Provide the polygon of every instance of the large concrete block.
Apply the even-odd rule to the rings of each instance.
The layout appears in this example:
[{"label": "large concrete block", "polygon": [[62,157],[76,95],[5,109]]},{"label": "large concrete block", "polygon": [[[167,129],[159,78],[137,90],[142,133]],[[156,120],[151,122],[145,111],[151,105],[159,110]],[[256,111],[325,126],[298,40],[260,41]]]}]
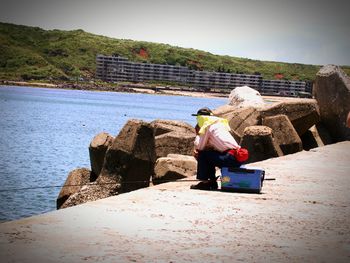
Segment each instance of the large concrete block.
[{"label": "large concrete block", "polygon": [[233,130],[235,135],[240,138],[243,136],[244,129],[247,127],[261,124],[260,112],[256,109],[252,107],[244,107],[240,108],[224,105],[226,106],[221,107],[216,110],[214,110],[214,114],[219,117],[225,118],[228,120],[231,130]]},{"label": "large concrete block", "polygon": [[283,153],[279,146],[275,141],[273,137],[272,129],[268,127],[264,126],[250,126],[245,129],[243,137],[241,142],[241,146],[248,149],[249,153],[249,158],[247,163],[251,163],[275,157],[283,156]]},{"label": "large concrete block", "polygon": [[237,107],[230,105],[226,104],[221,106],[213,110],[213,114],[216,116],[223,118],[230,119],[232,114],[232,112],[236,111],[237,109]]},{"label": "large concrete block", "polygon": [[302,142],[299,136],[295,130],[292,124],[286,115],[278,115],[274,116],[263,118],[262,123],[263,125],[271,128],[273,132],[274,139],[279,145],[284,155],[295,153],[303,150]]},{"label": "large concrete block", "polygon": [[91,171],[86,168],[77,168],[70,172],[67,177],[63,187],[62,188],[58,196],[56,201],[56,205],[57,209],[60,209],[65,202],[69,199],[69,197],[78,192],[85,185],[93,181],[92,179],[92,175]]},{"label": "large concrete block", "polygon": [[342,71],[340,67],[333,65],[328,65],[323,67],[322,67],[316,76],[313,89],[313,94],[318,103],[320,109],[321,121],[329,131],[335,143],[336,142],[350,140],[350,129],[347,127],[346,122],[347,116],[350,111],[350,78]]},{"label": "large concrete block", "polygon": [[139,120],[129,120],[124,126],[118,135],[113,141],[112,145],[106,150],[105,159],[101,172],[95,182],[85,184],[79,191],[70,196],[66,202],[61,206],[62,208],[81,204],[89,201],[93,201],[121,193],[130,191],[149,186],[150,179],[152,174],[155,161],[155,156],[153,130],[150,124]]},{"label": "large concrete block", "polygon": [[310,99],[300,99],[296,101],[289,101],[277,103],[266,107],[260,111],[261,115],[261,118],[265,118],[282,114],[287,116],[293,125],[299,136],[306,132],[309,128],[318,123],[320,119],[319,114],[318,106],[316,100]]},{"label": "large concrete block", "polygon": [[156,120],[150,123],[154,131],[155,151],[156,158],[165,157],[169,154],[173,154],[192,155],[194,147],[195,131],[194,127],[184,122],[167,120]]},{"label": "large concrete block", "polygon": [[89,154],[90,158],[91,170],[94,175],[95,179],[97,178],[101,171],[107,149],[112,143],[114,139],[114,137],[105,132],[103,132],[96,135],[91,142],[89,146]]},{"label": "large concrete block", "polygon": [[159,120],[155,120],[150,123],[151,125],[154,130],[154,136],[162,135],[162,134],[174,131],[176,131],[180,133],[191,133],[189,134],[195,133],[194,127],[189,124],[185,122],[178,121],[172,120],[165,120],[157,119]]},{"label": "large concrete block", "polygon": [[88,183],[81,187],[79,191],[71,195],[68,199],[60,208],[65,208],[69,207],[74,206],[88,202],[94,201],[116,195],[120,192],[121,185],[120,184],[121,179],[118,177],[99,176],[95,182]]},{"label": "large concrete block", "polygon": [[193,156],[174,154],[170,154],[166,157],[162,157],[157,160],[155,165],[153,178],[152,180],[154,184],[158,184],[163,182],[172,181],[196,175],[197,165],[197,161]]},{"label": "large concrete block", "polygon": [[232,135],[239,144],[243,136],[244,129],[247,127],[261,124],[261,120],[260,111],[253,107],[239,107],[228,105],[223,105],[213,110],[214,115],[228,120],[231,130]]},{"label": "large concrete block", "polygon": [[187,134],[175,132],[172,132],[164,134],[155,137],[155,145],[156,157],[158,158],[166,156],[171,153],[176,154],[191,155],[193,154],[194,146],[195,134]]},{"label": "large concrete block", "polygon": [[126,192],[149,186],[150,177],[153,173],[153,169],[156,158],[155,153],[155,149],[153,133],[153,129],[149,123],[138,120],[129,120],[122,129],[107,151],[103,168],[99,177],[104,176],[116,177],[120,176],[122,186],[121,191]]},{"label": "large concrete block", "polygon": [[242,109],[237,111],[237,115],[228,120],[231,128],[237,134],[242,138],[244,133],[245,128],[249,127],[250,126],[260,125],[261,124],[261,120],[260,113],[259,111],[253,108],[240,108]]},{"label": "large concrete block", "polygon": [[322,123],[321,122],[316,125],[312,126],[308,131],[301,136],[301,139],[303,144],[303,148],[304,150],[308,150],[319,147],[329,144],[333,143],[332,139],[329,133]]}]

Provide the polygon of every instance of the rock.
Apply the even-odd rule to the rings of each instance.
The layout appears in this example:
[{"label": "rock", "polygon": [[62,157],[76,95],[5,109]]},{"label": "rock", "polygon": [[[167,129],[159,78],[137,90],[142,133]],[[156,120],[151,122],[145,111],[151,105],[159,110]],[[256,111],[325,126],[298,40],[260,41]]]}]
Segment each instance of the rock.
[{"label": "rock", "polygon": [[56,205],[57,209],[60,209],[64,203],[68,200],[70,196],[78,192],[85,185],[91,182],[92,172],[86,168],[77,168],[69,173],[67,178],[58,196],[56,201]]},{"label": "rock", "polygon": [[252,107],[238,107],[227,105],[223,105],[214,110],[213,111],[214,115],[228,120],[231,129],[230,133],[239,144],[243,136],[244,129],[247,127],[261,124],[261,119],[260,112],[256,108]]},{"label": "rock", "polygon": [[262,97],[258,91],[247,86],[243,86],[241,87],[237,87],[231,91],[230,95],[229,96],[229,100],[228,104],[237,107],[237,108],[242,107],[253,107],[255,108],[262,107],[266,104],[265,103]]},{"label": "rock", "polygon": [[270,106],[266,106],[266,107],[260,110],[261,118],[264,118],[281,114],[286,115],[289,119],[293,125],[299,136],[306,132],[309,128],[318,123],[320,119],[319,114],[318,106],[316,100],[310,99],[301,99],[297,101],[292,101],[276,103]]},{"label": "rock", "polygon": [[172,133],[168,133],[161,135],[160,135],[155,138],[155,142],[156,154],[157,158],[163,157],[168,155],[169,154],[174,153],[178,154],[189,155],[193,154],[194,144],[195,135],[193,134],[186,134],[175,132],[170,132]]},{"label": "rock", "polygon": [[[317,135],[320,139],[323,142],[319,144],[322,145],[324,145],[333,144],[334,142],[329,132],[325,126],[321,121],[314,126],[310,128],[310,129],[314,135],[315,134],[317,133]],[[315,131],[312,130],[315,129]]]},{"label": "rock", "polygon": [[318,124],[311,127],[307,132],[303,134],[301,138],[303,145],[303,149],[305,150],[309,150],[314,148],[323,146],[332,143],[332,140],[328,132],[321,123],[318,123]]},{"label": "rock", "polygon": [[89,152],[91,167],[92,172],[94,175],[94,180],[92,180],[93,182],[97,178],[101,171],[107,149],[112,143],[114,139],[114,137],[105,132],[103,132],[96,135],[91,142],[89,148]]},{"label": "rock", "polygon": [[237,107],[230,105],[226,105],[228,104],[220,106],[219,107],[213,110],[212,110],[214,115],[223,118],[230,119],[233,112],[237,110]]},{"label": "rock", "polygon": [[250,126],[245,129],[243,137],[241,142],[241,146],[248,149],[249,153],[249,158],[247,163],[255,162],[275,157],[283,156],[283,153],[279,146],[275,141],[273,137],[272,130],[271,128],[264,126]]},{"label": "rock", "polygon": [[192,156],[183,155],[177,154],[170,154],[166,157],[162,157],[157,160],[155,165],[153,178],[152,180],[154,184],[157,184],[168,181],[172,181],[192,176],[196,174],[197,168],[197,163],[196,159]]},{"label": "rock", "polygon": [[121,179],[117,176],[115,177],[103,176],[99,176],[96,181],[85,185],[76,193],[70,196],[68,200],[60,208],[65,208],[82,204],[87,202],[94,201],[116,195],[120,192],[121,185],[120,184]]},{"label": "rock", "polygon": [[346,127],[346,122],[347,116],[350,111],[350,78],[342,71],[340,67],[333,65],[326,65],[320,69],[316,76],[313,89],[313,95],[317,101],[320,108],[321,121],[329,131],[335,143],[336,142],[350,140],[350,129]]},{"label": "rock", "polygon": [[292,124],[286,115],[277,115],[275,116],[267,117],[262,120],[262,125],[272,128],[274,139],[279,145],[284,155],[295,153],[303,150],[302,146],[302,142],[299,136],[295,130]]},{"label": "rock", "polygon": [[213,111],[216,116],[227,119],[229,123],[233,135],[237,142],[239,142],[239,140],[243,135],[244,129],[250,126],[261,125],[261,120],[260,111],[253,107],[236,107],[228,105],[223,105]]},{"label": "rock", "polygon": [[215,115],[224,118],[228,119],[231,129],[235,132],[238,137],[242,137],[245,128],[251,126],[262,125],[261,119],[282,114],[287,116],[293,125],[299,136],[300,136],[319,121],[319,112],[316,100],[310,99],[301,99],[297,101],[286,101],[258,107],[258,108],[249,106],[245,107],[241,106],[237,107],[229,105],[223,105],[213,111]]},{"label": "rock", "polygon": [[121,180],[121,191],[126,192],[149,186],[149,182],[151,177],[156,159],[153,132],[153,128],[149,123],[139,120],[129,120],[122,129],[111,145],[107,150],[104,164],[100,176],[105,176],[116,177],[120,176]]},{"label": "rock", "polygon": [[244,107],[239,108],[230,106],[228,107],[220,107],[219,110],[214,110],[214,114],[219,117],[225,118],[228,120],[230,127],[233,132],[235,139],[240,138],[243,136],[244,129],[247,127],[261,124],[260,112],[256,109],[252,107]]},{"label": "rock", "polygon": [[252,126],[260,125],[261,123],[261,119],[260,112],[254,108],[252,107],[249,107],[245,108],[240,108],[233,112],[228,121],[231,129],[234,130],[237,135],[242,138],[245,128]]},{"label": "rock", "polygon": [[303,149],[307,151],[311,149],[319,147],[324,145],[323,144],[322,142],[319,138],[318,135],[317,135],[311,131],[311,127],[308,131],[303,134],[301,138],[303,145]]},{"label": "rock", "polygon": [[184,122],[175,121],[167,120],[156,120],[150,123],[154,131],[155,151],[156,158],[165,157],[169,154],[173,154],[192,155],[193,153],[195,134],[195,129],[190,125]]},{"label": "rock", "polygon": [[231,129],[230,133],[239,144],[240,142],[245,128],[247,127],[261,124],[261,119],[259,111],[253,107],[237,107],[229,105],[223,105],[213,110],[214,115],[228,120]]},{"label": "rock", "polygon": [[240,134],[239,134],[235,131],[231,129],[230,131],[230,135],[231,134],[238,144],[240,144],[242,138]]},{"label": "rock", "polygon": [[187,123],[179,121],[171,120],[162,120],[158,119],[151,122],[151,125],[154,130],[154,135],[155,137],[169,132],[176,131],[182,133],[195,133],[194,128],[194,127]]},{"label": "rock", "polygon": [[140,120],[129,120],[124,126],[118,135],[113,141],[112,145],[107,149],[105,156],[105,160],[100,174],[95,182],[87,184],[67,200],[62,207],[68,207],[103,198],[149,186],[149,182],[152,174],[155,161],[155,156],[153,130],[149,123],[144,122]]},{"label": "rock", "polygon": [[[193,127],[187,123],[176,121],[159,120],[152,122],[152,124],[139,120],[129,120],[124,126],[118,135],[114,140],[110,135],[103,133],[96,136],[92,141],[89,148],[90,152],[92,167],[99,175],[95,182],[87,181],[83,187],[78,189],[72,194],[68,198],[61,207],[67,207],[99,199],[149,186],[151,177],[154,172],[154,166],[156,159],[156,153],[160,156],[172,153],[185,153],[189,155],[193,155],[193,143],[195,136],[195,132]],[[157,141],[157,149],[155,146],[155,141]],[[104,161],[102,162],[102,156],[104,156]],[[102,163],[102,169],[99,167]],[[185,167],[184,169],[190,169]]]}]

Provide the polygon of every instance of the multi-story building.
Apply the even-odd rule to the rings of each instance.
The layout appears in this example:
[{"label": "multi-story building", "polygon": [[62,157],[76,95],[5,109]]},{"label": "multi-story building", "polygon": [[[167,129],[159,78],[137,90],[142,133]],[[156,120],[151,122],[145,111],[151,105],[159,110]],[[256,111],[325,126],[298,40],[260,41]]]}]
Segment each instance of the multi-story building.
[{"label": "multi-story building", "polygon": [[161,81],[176,83],[181,85],[190,87],[197,90],[211,91],[218,91],[227,92],[237,87],[246,85],[257,90],[262,94],[296,96],[300,93],[308,94],[311,90],[307,82],[299,81],[271,80],[264,80],[261,75],[239,74],[226,73],[220,72],[200,71],[192,70],[187,67],[170,65],[132,62],[126,58],[117,56],[111,56],[97,55],[96,60],[97,64],[96,73],[96,77],[104,81],[109,82],[132,81],[132,82]]}]

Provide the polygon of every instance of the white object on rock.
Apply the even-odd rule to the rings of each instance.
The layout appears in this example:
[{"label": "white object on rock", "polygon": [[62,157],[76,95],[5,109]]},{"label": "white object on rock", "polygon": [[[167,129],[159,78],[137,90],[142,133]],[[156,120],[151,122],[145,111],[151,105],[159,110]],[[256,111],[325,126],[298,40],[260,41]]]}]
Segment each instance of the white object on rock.
[{"label": "white object on rock", "polygon": [[243,86],[241,87],[237,87],[231,91],[230,95],[229,96],[229,100],[228,104],[237,107],[249,107],[249,106],[257,108],[262,107],[266,104],[265,103],[262,97],[258,91],[247,86]]}]

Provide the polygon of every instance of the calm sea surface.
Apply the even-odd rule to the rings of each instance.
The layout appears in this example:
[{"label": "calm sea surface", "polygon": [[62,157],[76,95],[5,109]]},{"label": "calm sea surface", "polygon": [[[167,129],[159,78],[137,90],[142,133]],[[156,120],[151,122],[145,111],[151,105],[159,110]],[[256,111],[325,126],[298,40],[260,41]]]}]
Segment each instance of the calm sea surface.
[{"label": "calm sea surface", "polygon": [[179,96],[164,96],[156,95],[82,91],[23,87],[0,86],[0,221],[12,220],[51,211],[56,209],[56,199],[61,187],[30,189],[19,189],[52,186],[59,186],[63,185],[69,172],[77,167],[86,167],[90,169],[88,146],[95,135],[103,131],[115,136],[128,120],[133,118],[151,121],[158,119],[179,120],[195,125],[195,118],[190,115],[203,106],[214,108],[226,103],[226,99],[198,98]]}]

